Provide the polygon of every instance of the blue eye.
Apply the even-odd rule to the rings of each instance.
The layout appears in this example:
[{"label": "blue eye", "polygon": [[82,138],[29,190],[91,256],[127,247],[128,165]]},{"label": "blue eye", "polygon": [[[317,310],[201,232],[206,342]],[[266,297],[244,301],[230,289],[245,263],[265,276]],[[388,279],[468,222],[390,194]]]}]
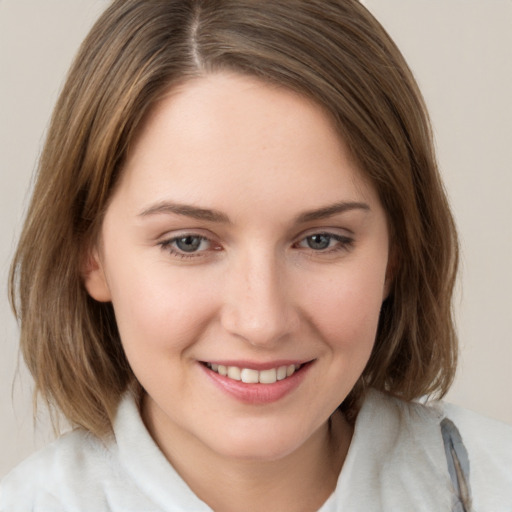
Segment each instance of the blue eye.
[{"label": "blue eye", "polygon": [[354,241],[350,238],[345,236],[328,233],[315,233],[304,238],[297,243],[298,248],[310,249],[316,252],[329,252],[339,250],[348,250]]},{"label": "blue eye", "polygon": [[188,258],[205,255],[209,250],[216,250],[220,249],[208,238],[195,234],[185,234],[160,242],[159,245],[173,256],[181,258]]},{"label": "blue eye", "polygon": [[330,246],[332,238],[330,235],[324,234],[316,234],[306,238],[306,242],[309,248],[316,250],[325,250]]},{"label": "blue eye", "polygon": [[188,235],[183,237],[177,238],[173,240],[174,245],[181,251],[187,253],[191,253],[195,252],[206,242],[207,242],[205,238],[200,236],[192,235]]}]

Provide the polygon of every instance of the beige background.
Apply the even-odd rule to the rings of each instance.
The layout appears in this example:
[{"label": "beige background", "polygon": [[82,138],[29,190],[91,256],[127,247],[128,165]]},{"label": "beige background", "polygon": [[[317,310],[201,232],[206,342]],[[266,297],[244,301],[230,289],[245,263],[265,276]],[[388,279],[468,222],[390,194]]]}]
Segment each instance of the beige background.
[{"label": "beige background", "polygon": [[[512,342],[510,332],[512,321],[512,29],[512,1],[505,0],[366,0],[366,4],[388,30],[404,53],[417,77],[431,111],[436,137],[439,159],[462,239],[462,279],[456,306],[462,347],[462,361],[457,380],[448,400],[512,424]],[[0,478],[11,467],[51,437],[46,421],[34,432],[31,413],[30,380],[21,365],[19,376],[13,386],[17,362],[17,330],[4,293],[8,267],[28,196],[28,189],[50,113],[68,66],[80,42],[93,21],[108,2],[103,0],[0,0],[0,284]]]}]

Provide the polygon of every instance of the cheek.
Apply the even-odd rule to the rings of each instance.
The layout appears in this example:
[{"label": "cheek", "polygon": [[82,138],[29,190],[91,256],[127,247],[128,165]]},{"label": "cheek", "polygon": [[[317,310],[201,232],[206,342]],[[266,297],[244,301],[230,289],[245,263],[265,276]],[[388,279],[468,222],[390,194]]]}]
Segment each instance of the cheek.
[{"label": "cheek", "polygon": [[156,265],[153,269],[149,265],[139,272],[133,267],[117,268],[111,283],[112,299],[122,342],[127,353],[146,352],[149,358],[153,354],[147,350],[160,351],[171,349],[179,351],[185,350],[199,334],[205,323],[215,312],[215,302],[210,292],[201,279],[190,279],[186,272],[164,273],[160,265]]},{"label": "cheek", "polygon": [[325,283],[311,282],[307,290],[314,291],[310,304],[309,317],[313,319],[316,327],[322,334],[322,336],[334,349],[353,350],[366,353],[370,351],[375,340],[383,297],[385,271],[369,272],[370,267],[362,266],[358,268],[351,268],[350,271],[344,272]]}]

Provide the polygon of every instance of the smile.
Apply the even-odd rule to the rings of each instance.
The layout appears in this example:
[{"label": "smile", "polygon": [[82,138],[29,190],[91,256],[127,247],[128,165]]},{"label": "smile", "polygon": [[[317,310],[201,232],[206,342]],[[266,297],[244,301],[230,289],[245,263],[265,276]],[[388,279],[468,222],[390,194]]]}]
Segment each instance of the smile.
[{"label": "smile", "polygon": [[240,381],[249,384],[272,384],[284,380],[293,375],[296,371],[300,369],[302,365],[296,364],[285,365],[274,368],[267,369],[259,371],[254,369],[246,368],[242,368],[235,366],[228,366],[211,363],[205,363],[207,368],[220,375],[236,381]]}]

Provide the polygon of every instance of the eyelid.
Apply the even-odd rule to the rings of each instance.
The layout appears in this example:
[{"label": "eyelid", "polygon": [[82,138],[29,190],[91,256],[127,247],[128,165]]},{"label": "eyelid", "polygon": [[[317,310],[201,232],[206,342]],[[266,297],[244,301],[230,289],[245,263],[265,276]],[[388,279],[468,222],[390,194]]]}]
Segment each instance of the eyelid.
[{"label": "eyelid", "polygon": [[[168,233],[160,238],[157,244],[160,248],[173,256],[183,259],[189,259],[202,257],[206,257],[210,253],[222,250],[222,246],[216,241],[214,236],[205,235],[201,230],[188,230],[184,229],[177,232]],[[189,252],[183,251],[178,248],[173,246],[174,243],[179,240],[188,237],[193,237],[201,239],[201,241],[208,241],[211,246],[204,250]]]},{"label": "eyelid", "polygon": [[209,239],[213,239],[217,236],[209,230],[201,227],[196,227],[192,225],[187,227],[179,227],[169,226],[164,229],[158,230],[158,233],[155,233],[154,238],[155,241],[161,241],[188,236],[194,236],[203,237]]},{"label": "eyelid", "polygon": [[[341,231],[337,228],[328,228],[326,229],[318,228],[308,230],[302,233],[298,236],[293,244],[293,247],[305,252],[309,255],[326,256],[342,252],[346,252],[353,248],[355,240],[353,236],[339,232]],[[308,238],[320,235],[327,236],[339,242],[332,247],[328,247],[324,249],[314,249],[310,247],[302,247],[298,245],[305,242]],[[342,231],[350,231],[348,230],[341,230]]]},{"label": "eyelid", "polygon": [[315,227],[304,230],[295,237],[296,242],[300,241],[310,236],[319,235],[326,235],[334,237],[340,237],[348,239],[354,239],[354,233],[351,229],[336,227]]}]

